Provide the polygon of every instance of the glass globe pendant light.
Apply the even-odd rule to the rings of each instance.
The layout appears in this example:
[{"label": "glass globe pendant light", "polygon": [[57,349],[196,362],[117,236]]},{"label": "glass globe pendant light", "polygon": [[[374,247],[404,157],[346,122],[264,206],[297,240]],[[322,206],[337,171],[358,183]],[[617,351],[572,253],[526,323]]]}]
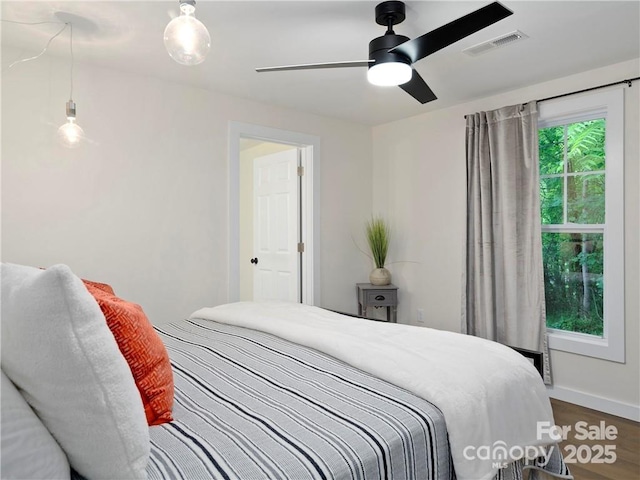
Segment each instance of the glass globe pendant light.
[{"label": "glass globe pendant light", "polygon": [[70,99],[66,104],[66,112],[67,122],[58,129],[58,138],[62,145],[69,148],[73,148],[79,145],[84,136],[84,130],[76,123],[76,104]]},{"label": "glass globe pendant light", "polygon": [[68,25],[70,29],[70,55],[71,59],[70,66],[70,95],[69,100],[66,104],[66,114],[67,122],[60,127],[57,132],[58,141],[64,146],[68,148],[75,148],[80,144],[84,137],[84,131],[76,122],[76,103],[72,100],[73,94],[73,68],[74,64],[73,45],[73,24],[70,22],[65,25]]},{"label": "glass globe pendant light", "polygon": [[164,44],[171,58],[180,64],[190,66],[199,64],[203,62],[210,49],[211,39],[207,28],[198,20],[194,17],[195,7],[195,0],[180,0],[180,8],[181,14],[169,22],[164,31]]}]

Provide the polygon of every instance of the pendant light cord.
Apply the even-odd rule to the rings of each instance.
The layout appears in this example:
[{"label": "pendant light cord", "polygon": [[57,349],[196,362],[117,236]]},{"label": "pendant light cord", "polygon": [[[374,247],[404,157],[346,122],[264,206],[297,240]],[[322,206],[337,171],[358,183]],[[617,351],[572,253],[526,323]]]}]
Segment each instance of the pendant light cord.
[{"label": "pendant light cord", "polygon": [[[17,60],[10,64],[7,68],[7,70],[18,64],[34,60],[42,56],[48,49],[53,40],[58,37],[69,25],[72,33],[72,24],[70,23],[54,22],[50,21],[36,22],[25,22],[2,19],[1,21],[4,22],[25,25],[34,25],[51,24],[55,24],[62,25],[62,28],[50,38],[45,46],[42,51],[38,54],[32,57]],[[73,52],[71,47],[72,57],[72,69],[73,67]]]},{"label": "pendant light cord", "polygon": [[72,100],[73,96],[73,74],[74,64],[73,41],[73,24],[69,22],[69,23],[64,26],[69,25],[70,29],[70,34],[69,38],[70,44],[69,43],[70,49],[70,55],[71,59],[70,70],[70,100]]}]

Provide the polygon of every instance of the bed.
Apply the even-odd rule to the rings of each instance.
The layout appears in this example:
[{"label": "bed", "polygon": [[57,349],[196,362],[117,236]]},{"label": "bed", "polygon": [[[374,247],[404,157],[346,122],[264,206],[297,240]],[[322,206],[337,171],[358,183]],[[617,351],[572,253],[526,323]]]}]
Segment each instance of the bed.
[{"label": "bed", "polygon": [[[59,472],[71,471],[75,478],[224,479],[336,479],[521,479],[523,469],[543,470],[560,478],[572,478],[559,452],[548,439],[537,443],[539,457],[524,454],[517,458],[498,457],[486,462],[460,462],[460,445],[479,441],[473,430],[484,422],[480,398],[469,414],[453,414],[457,409],[433,385],[444,368],[441,357],[426,371],[412,352],[413,342],[427,350],[438,350],[437,345],[423,345],[419,337],[428,329],[375,323],[301,305],[240,303],[199,310],[187,319],[154,327],[169,355],[174,384],[172,421],[148,427],[140,418],[140,405],[123,407],[108,398],[104,422],[94,406],[122,386],[123,378],[105,388],[123,362],[112,345],[91,343],[96,352],[84,349],[82,355],[101,353],[99,360],[82,357],[82,364],[97,365],[93,374],[105,376],[95,398],[79,406],[77,387],[87,399],[93,394],[78,380],[85,372],[75,373],[60,394],[68,394],[69,412],[48,411],[50,398],[37,392],[45,378],[57,374],[39,359],[42,376],[31,382],[33,366],[27,365],[33,355],[18,357],[30,342],[42,346],[42,340],[20,337],[21,348],[14,352],[5,339],[18,339],[16,332],[35,316],[31,309],[42,315],[42,304],[57,296],[40,296],[35,308],[32,294],[15,303],[13,291],[44,272],[10,272],[3,264],[3,359],[3,427],[5,423],[5,371],[70,462],[61,466]],[[69,317],[64,321],[77,322],[94,334],[102,329],[101,312],[82,291],[82,283],[68,269],[54,267],[57,295],[62,284],[83,302],[85,310],[69,309],[71,295],[45,309],[49,315]],[[548,398],[538,399],[540,385],[536,385],[519,397],[548,403]],[[10,467],[6,440],[3,428],[3,470]],[[52,343],[61,329],[57,323],[55,329],[40,333]],[[509,371],[521,369],[537,372],[525,359]],[[435,341],[441,345],[460,338],[448,333]],[[92,416],[84,429],[82,409],[86,407]],[[21,315],[17,327],[4,319]],[[400,365],[407,354],[416,365]],[[520,362],[513,352],[505,354],[510,362]],[[507,411],[499,416],[503,421],[514,422]],[[404,344],[403,350],[393,350],[388,344]],[[61,426],[53,420],[68,414]],[[425,378],[410,384],[420,371]],[[502,347],[483,345],[489,352],[496,347],[503,354]],[[460,388],[454,380],[446,391]],[[502,397],[513,394],[496,387]],[[467,391],[480,396],[469,383]],[[96,373],[105,363],[110,367]],[[60,478],[53,473],[44,478]]]},{"label": "bed", "polygon": [[[192,318],[156,328],[168,349],[174,370],[176,388],[174,409],[176,421],[151,429],[151,454],[147,472],[150,479],[175,478],[207,478],[248,479],[267,478],[398,479],[455,479],[443,414],[437,407],[409,392],[315,350],[260,331],[200,318]],[[513,462],[495,476],[500,479],[521,479],[523,462]],[[570,479],[568,471],[559,455],[554,455],[543,469]],[[213,386],[208,379],[216,379]]]}]

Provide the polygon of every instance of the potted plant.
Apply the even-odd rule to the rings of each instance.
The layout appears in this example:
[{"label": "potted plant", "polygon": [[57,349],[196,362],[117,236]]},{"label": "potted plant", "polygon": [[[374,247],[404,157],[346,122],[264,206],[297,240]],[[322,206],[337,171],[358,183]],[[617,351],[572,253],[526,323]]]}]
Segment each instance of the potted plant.
[{"label": "potted plant", "polygon": [[366,233],[367,241],[371,251],[373,260],[376,268],[370,274],[370,283],[379,286],[391,284],[391,274],[385,267],[388,250],[390,242],[390,229],[383,217],[377,217],[373,217],[366,223]]}]

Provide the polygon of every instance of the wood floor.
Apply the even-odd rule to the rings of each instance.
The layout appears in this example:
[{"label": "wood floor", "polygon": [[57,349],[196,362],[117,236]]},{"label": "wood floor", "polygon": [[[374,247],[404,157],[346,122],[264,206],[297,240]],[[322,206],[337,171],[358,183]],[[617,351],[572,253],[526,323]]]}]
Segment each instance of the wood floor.
[{"label": "wood floor", "polygon": [[[572,404],[552,399],[555,423],[560,427],[565,426],[571,427],[566,440],[560,444],[565,461],[572,455],[574,464],[567,462],[575,480],[640,480],[640,423],[592,410]],[[576,434],[581,437],[581,431],[576,432],[576,426],[577,422],[586,422],[587,430],[592,426],[601,426],[603,421],[605,426],[614,426],[617,430],[617,438],[613,440],[583,440],[575,438]],[[588,462],[589,456],[594,457],[599,453],[600,449],[597,445],[604,447],[611,444],[616,448],[608,447],[609,452],[615,452],[615,462],[611,464]],[[589,447],[581,447],[578,455],[571,454],[583,444]],[[539,475],[546,480],[552,478],[545,475]],[[578,425],[578,430],[584,425]],[[613,429],[609,428],[611,434]]]}]

